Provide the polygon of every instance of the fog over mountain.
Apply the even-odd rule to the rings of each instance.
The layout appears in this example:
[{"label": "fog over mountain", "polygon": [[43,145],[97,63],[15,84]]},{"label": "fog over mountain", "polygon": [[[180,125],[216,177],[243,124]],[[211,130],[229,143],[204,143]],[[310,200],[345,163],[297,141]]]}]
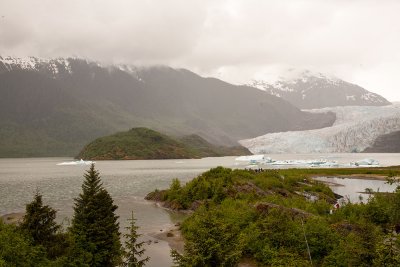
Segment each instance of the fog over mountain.
[{"label": "fog over mountain", "polygon": [[255,88],[233,85],[214,78],[204,78],[186,69],[174,69],[166,66],[144,67],[137,67],[130,65],[104,65],[97,62],[74,58],[41,59],[33,57],[26,58],[0,57],[0,156],[52,156],[75,155],[82,147],[86,143],[97,137],[140,126],[148,127],[173,135],[197,134],[215,144],[234,145],[241,139],[254,137],[271,132],[319,128],[331,125],[335,119],[334,113],[316,114],[303,112],[284,100]]},{"label": "fog over mountain", "polygon": [[[322,114],[302,112],[301,109],[356,105],[371,106],[385,106],[391,101],[400,101],[399,78],[400,51],[399,18],[400,1],[388,0],[343,1],[329,0],[307,0],[291,1],[199,0],[179,1],[99,0],[95,2],[88,0],[44,0],[39,2],[26,0],[0,1],[0,112],[0,156],[74,155],[83,144],[97,137],[141,126],[151,128],[170,135],[198,134],[211,143],[233,145],[239,140],[253,138],[270,133],[314,129],[332,125],[335,120],[335,113]],[[289,68],[312,71],[296,80],[277,79]],[[393,140],[392,135],[383,140]]]},{"label": "fog over mountain", "polygon": [[34,56],[47,58],[75,56],[110,63],[121,63],[139,65],[150,65],[159,64],[189,69],[201,75],[214,77],[236,84],[243,84],[252,79],[269,81],[270,76],[279,75],[281,70],[291,67],[329,73],[381,95],[391,101],[400,101],[400,91],[398,87],[398,67],[400,63],[400,49],[399,18],[400,0],[351,0],[347,1],[327,0],[310,0],[288,1],[260,0],[249,1],[243,0],[146,0],[98,0],[94,3],[89,0],[43,0],[39,2],[27,0],[2,0],[0,4],[0,54],[19,57]]},{"label": "fog over mountain", "polygon": [[388,100],[381,96],[365,89],[359,86],[342,80],[336,77],[330,76],[320,73],[314,73],[310,71],[288,70],[289,76],[283,77],[272,83],[262,80],[253,80],[247,85],[258,88],[278,97],[281,97],[296,106],[302,109],[309,109],[342,106],[381,106],[391,104]]}]

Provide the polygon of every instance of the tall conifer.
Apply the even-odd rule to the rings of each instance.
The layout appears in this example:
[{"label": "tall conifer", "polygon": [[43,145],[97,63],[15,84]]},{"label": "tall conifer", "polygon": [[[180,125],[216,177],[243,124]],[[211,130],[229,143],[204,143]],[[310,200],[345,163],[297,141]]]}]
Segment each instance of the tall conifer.
[{"label": "tall conifer", "polygon": [[82,186],[82,193],[75,199],[74,214],[72,221],[71,231],[75,240],[75,245],[91,255],[88,264],[91,266],[115,266],[121,263],[121,256],[122,252],[120,240],[120,236],[118,218],[115,214],[117,207],[113,202],[113,200],[102,184],[99,173],[95,168],[93,163],[90,168],[84,176],[85,179]]},{"label": "tall conifer", "polygon": [[42,245],[47,248],[51,247],[55,239],[57,232],[61,227],[55,222],[56,214],[56,210],[47,205],[43,205],[42,196],[39,192],[36,192],[34,198],[32,202],[26,205],[26,212],[23,218],[23,220],[19,227],[24,231],[28,233],[32,238],[35,245]]}]

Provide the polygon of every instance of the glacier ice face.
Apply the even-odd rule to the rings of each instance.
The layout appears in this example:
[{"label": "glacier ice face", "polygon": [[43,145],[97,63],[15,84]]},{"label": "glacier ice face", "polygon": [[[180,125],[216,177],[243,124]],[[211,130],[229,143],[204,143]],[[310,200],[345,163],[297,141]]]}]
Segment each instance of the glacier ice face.
[{"label": "glacier ice face", "polygon": [[293,131],[268,134],[251,139],[241,140],[239,143],[248,148],[252,153],[259,154],[282,153],[343,153],[360,152],[371,146],[379,136],[400,130],[400,104],[395,104],[390,106],[374,106],[340,107],[309,110],[311,112],[324,112],[331,111],[336,113],[337,119],[333,126],[321,129],[304,131]]}]

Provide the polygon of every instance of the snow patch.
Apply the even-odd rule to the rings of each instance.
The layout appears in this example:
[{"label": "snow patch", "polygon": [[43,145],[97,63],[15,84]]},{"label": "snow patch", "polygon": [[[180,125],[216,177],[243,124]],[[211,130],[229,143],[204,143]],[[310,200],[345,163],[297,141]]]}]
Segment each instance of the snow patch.
[{"label": "snow patch", "polygon": [[68,59],[61,58],[53,59],[46,59],[34,57],[19,58],[15,57],[0,57],[0,62],[2,62],[8,71],[15,70],[13,69],[40,71],[43,67],[55,76],[60,73],[61,68],[65,70],[68,73],[73,73]]},{"label": "snow patch", "polygon": [[356,101],[356,96],[354,95],[346,95],[346,100],[349,101],[349,100]]}]

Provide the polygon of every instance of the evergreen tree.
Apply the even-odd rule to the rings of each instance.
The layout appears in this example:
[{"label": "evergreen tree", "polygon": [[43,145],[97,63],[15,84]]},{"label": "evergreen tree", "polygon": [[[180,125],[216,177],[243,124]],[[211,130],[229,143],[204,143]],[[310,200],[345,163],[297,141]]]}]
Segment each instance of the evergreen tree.
[{"label": "evergreen tree", "polygon": [[[115,266],[121,263],[121,256],[122,252],[121,248],[118,218],[115,214],[117,208],[108,192],[104,188],[101,181],[99,173],[95,168],[93,163],[90,168],[84,176],[85,180],[82,186],[82,193],[75,199],[74,214],[72,221],[71,231],[75,239],[74,244],[78,251],[84,250],[89,266]],[[92,257],[87,257],[88,253]]]},{"label": "evergreen tree", "polygon": [[128,227],[125,228],[129,231],[124,236],[126,239],[125,244],[126,250],[125,261],[124,266],[129,267],[140,267],[145,266],[145,263],[151,258],[147,257],[140,260],[139,258],[144,254],[145,250],[146,249],[142,248],[145,242],[138,242],[138,239],[141,235],[137,233],[138,227],[135,222],[136,220],[134,217],[133,211],[130,219],[127,220],[131,222]]},{"label": "evergreen tree", "polygon": [[34,198],[32,202],[26,205],[26,214],[24,215],[22,223],[20,224],[20,228],[30,236],[32,237],[34,245],[42,245],[47,248],[48,251],[52,246],[56,239],[57,231],[61,228],[55,221],[57,211],[47,205],[43,205],[42,196],[39,192],[36,192]]},{"label": "evergreen tree", "polygon": [[36,246],[32,245],[32,238],[19,231],[15,225],[8,225],[2,222],[0,218],[0,267],[17,266],[52,266],[46,258],[46,254],[45,249],[41,246]]}]

